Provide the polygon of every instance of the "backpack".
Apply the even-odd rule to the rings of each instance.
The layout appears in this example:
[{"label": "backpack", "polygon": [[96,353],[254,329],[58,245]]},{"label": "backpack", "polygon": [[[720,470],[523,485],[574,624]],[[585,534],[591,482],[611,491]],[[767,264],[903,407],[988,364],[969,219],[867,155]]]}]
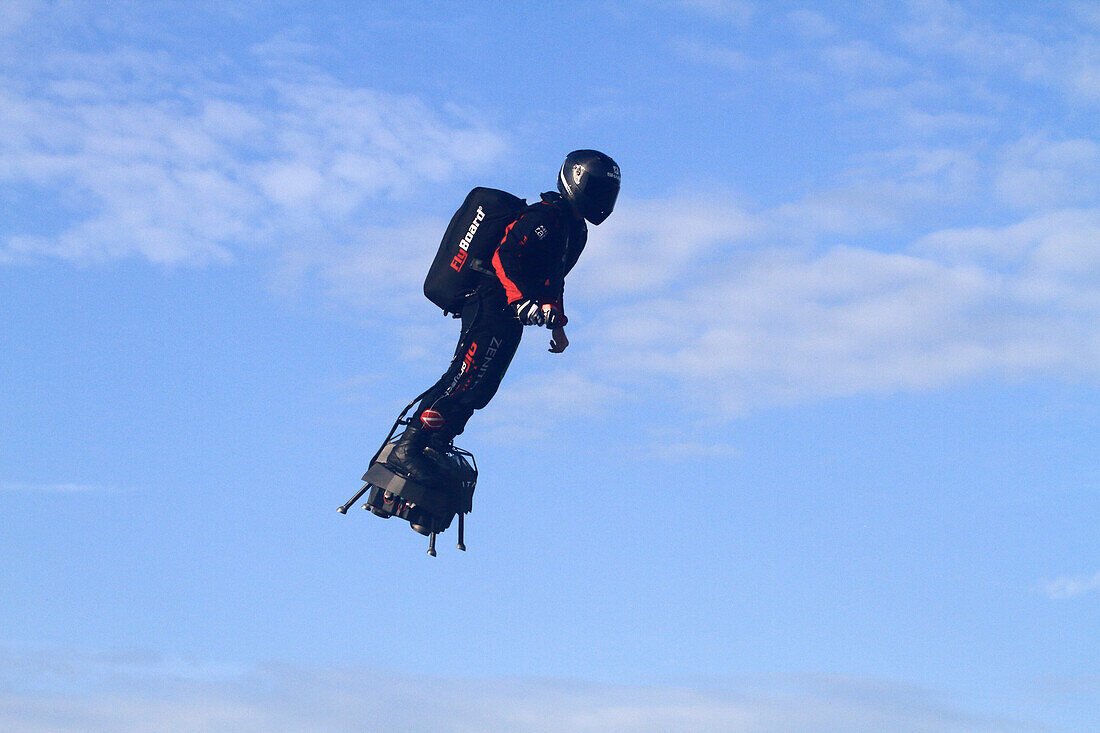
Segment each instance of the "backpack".
[{"label": "backpack", "polygon": [[495,275],[490,261],[501,242],[509,225],[514,222],[526,206],[525,200],[500,190],[479,187],[473,189],[450,221],[424,283],[424,292],[427,298],[447,313],[456,314],[460,312],[463,299],[477,287],[482,277]]}]

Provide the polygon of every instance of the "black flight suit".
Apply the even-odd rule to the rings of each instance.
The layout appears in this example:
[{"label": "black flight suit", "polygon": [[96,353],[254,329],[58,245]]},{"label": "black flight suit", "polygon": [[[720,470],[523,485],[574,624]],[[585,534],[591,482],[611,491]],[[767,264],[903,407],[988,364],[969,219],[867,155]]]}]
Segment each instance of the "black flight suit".
[{"label": "black flight suit", "polygon": [[422,425],[446,443],[462,432],[473,411],[485,407],[495,394],[520,342],[523,327],[511,305],[528,298],[542,304],[552,303],[563,313],[564,278],[576,263],[588,239],[585,221],[573,215],[567,201],[555,192],[543,193],[540,202],[528,206],[508,228],[491,262],[497,277],[486,276],[462,307],[460,338],[449,368],[423,398],[417,409]]}]

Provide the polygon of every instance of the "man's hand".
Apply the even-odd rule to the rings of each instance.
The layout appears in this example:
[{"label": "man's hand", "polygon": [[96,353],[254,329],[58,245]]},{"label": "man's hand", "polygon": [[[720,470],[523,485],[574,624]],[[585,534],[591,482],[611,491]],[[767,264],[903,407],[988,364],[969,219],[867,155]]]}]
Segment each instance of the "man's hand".
[{"label": "man's hand", "polygon": [[564,330],[562,327],[553,328],[549,351],[552,353],[561,353],[568,347],[569,343]]},{"label": "man's hand", "polygon": [[556,329],[562,328],[567,325],[568,319],[557,306],[550,304],[543,304],[542,309],[543,321],[547,328]]},{"label": "man's hand", "polygon": [[546,323],[544,312],[536,302],[530,299],[526,299],[510,304],[520,322],[524,325],[536,325],[540,326]]}]

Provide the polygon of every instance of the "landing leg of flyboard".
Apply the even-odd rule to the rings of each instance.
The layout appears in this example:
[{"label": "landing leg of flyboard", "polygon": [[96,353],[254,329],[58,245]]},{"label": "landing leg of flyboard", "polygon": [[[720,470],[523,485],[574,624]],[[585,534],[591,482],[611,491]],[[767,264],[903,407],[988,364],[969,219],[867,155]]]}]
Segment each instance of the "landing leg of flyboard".
[{"label": "landing leg of flyboard", "polygon": [[[409,421],[404,419],[409,410],[428,393],[425,391],[412,400],[404,409],[400,414],[386,437],[370,462],[373,463],[376,461],[381,452],[390,441],[397,430],[398,426],[403,424],[407,425]],[[370,488],[372,484],[368,483],[343,505],[337,508],[338,512],[346,515],[347,509],[366,493]]]}]

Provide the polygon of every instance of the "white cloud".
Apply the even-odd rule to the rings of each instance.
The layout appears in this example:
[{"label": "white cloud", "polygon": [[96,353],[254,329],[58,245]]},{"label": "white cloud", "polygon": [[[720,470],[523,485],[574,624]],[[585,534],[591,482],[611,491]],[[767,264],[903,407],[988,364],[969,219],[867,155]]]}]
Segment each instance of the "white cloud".
[{"label": "white cloud", "polygon": [[675,4],[709,17],[730,22],[737,26],[745,26],[750,23],[757,11],[757,4],[748,0],[673,0]]},{"label": "white cloud", "polygon": [[447,222],[443,220],[426,219],[413,224],[392,227],[366,226],[348,244],[312,254],[312,259],[320,269],[320,274],[327,286],[329,295],[347,303],[355,304],[366,311],[382,310],[392,315],[399,313],[406,315],[429,312],[436,307],[430,305],[423,295],[423,282]]},{"label": "white cloud", "polygon": [[1100,143],[1089,139],[1051,140],[1043,135],[1033,135],[1024,138],[1008,147],[1004,154],[1004,160],[995,183],[997,192],[1004,201],[1013,206],[1024,209],[1085,204],[1100,199]]},{"label": "white cloud", "polygon": [[693,39],[679,39],[673,43],[674,50],[682,57],[688,60],[732,72],[745,72],[751,69],[755,63],[753,59],[743,51],[729,47]]},{"label": "white cloud", "polygon": [[1015,269],[1015,280],[1025,284],[1040,279],[1055,287],[1062,296],[1080,296],[1081,302],[1088,303],[1088,288],[1075,291],[1065,291],[1076,282],[1095,282],[1100,275],[1100,209],[1067,209],[1032,217],[1004,227],[978,227],[945,230],[926,235],[915,243],[916,250],[935,254],[953,262],[970,262],[1000,269]]},{"label": "white cloud", "polygon": [[796,31],[804,36],[812,38],[825,38],[837,34],[837,26],[821,13],[807,9],[798,9],[788,13],[787,18]]},{"label": "white cloud", "polygon": [[954,333],[953,319],[964,309],[989,296],[996,288],[977,273],[955,271],[912,257],[838,247],[814,258],[770,252],[742,264],[729,280],[696,286],[675,300],[665,300],[640,310],[655,327],[678,334],[677,340],[622,337],[640,328],[632,309],[612,313],[605,321],[609,338],[604,358],[617,363],[642,365],[651,378],[671,379],[721,411],[736,412],[751,406],[850,394],[936,387],[956,379],[974,376],[984,366],[990,346],[984,334]]},{"label": "white cloud", "polygon": [[798,200],[755,212],[727,201],[681,195],[664,200],[627,201],[606,224],[591,232],[591,243],[567,283],[567,299],[579,312],[574,351],[581,371],[622,389],[629,398],[641,387],[684,401],[689,411],[730,415],[764,405],[790,403],[857,394],[931,390],[984,379],[1014,381],[1033,377],[1091,379],[1100,373],[1100,300],[1093,285],[1100,277],[1100,209],[1054,209],[1032,200],[1030,216],[1002,226],[952,226],[972,219],[999,184],[1022,169],[1039,167],[1068,184],[1048,201],[1072,199],[1069,189],[1097,184],[1089,164],[1097,146],[1090,140],[1053,141],[1030,135],[992,154],[951,147],[910,146],[856,157],[832,187],[811,192]]},{"label": "white cloud", "polygon": [[0,185],[33,191],[52,206],[52,219],[0,237],[0,256],[10,260],[47,256],[84,262],[136,255],[160,263],[226,261],[256,248],[309,248],[342,241],[372,207],[406,197],[426,183],[441,182],[498,158],[505,148],[501,137],[463,114],[432,108],[415,98],[346,85],[305,66],[268,75],[235,70],[205,75],[199,66],[155,54],[121,49],[97,54],[59,54],[46,59],[42,71],[25,77],[0,75]]},{"label": "white cloud", "polygon": [[915,55],[945,57],[964,65],[972,76],[1010,75],[1025,83],[1052,88],[1079,102],[1100,100],[1100,91],[1095,83],[1100,65],[1100,49],[1095,32],[1083,24],[1052,23],[1045,19],[1026,17],[1026,8],[1013,8],[1014,28],[1027,27],[1028,33],[1001,27],[995,21],[1000,15],[986,16],[970,10],[966,5],[946,0],[909,0],[910,19],[899,26],[898,35]]},{"label": "white cloud", "polygon": [[[488,440],[506,443],[541,439],[552,433],[555,426],[576,418],[593,418],[605,415],[624,401],[625,391],[618,386],[586,376],[584,370],[551,366],[549,370],[506,377],[498,393],[483,415],[476,418],[480,424],[488,426]],[[543,329],[527,329],[524,340],[548,343],[550,332]],[[572,348],[563,354],[548,358],[570,360]]]},{"label": "white cloud", "polygon": [[469,679],[407,676],[352,668],[324,670],[273,664],[249,668],[165,659],[153,655],[65,654],[58,651],[6,651],[0,676],[0,728],[35,733],[42,731],[219,731],[436,730],[442,733],[465,731],[628,731],[635,732],[721,730],[733,733],[773,733],[786,730],[843,731],[890,730],[947,733],[1002,732],[1025,729],[1008,718],[979,716],[966,712],[934,692],[872,681],[829,677],[775,681],[751,681],[729,690],[666,686],[641,687],[540,679]]},{"label": "white cloud", "polygon": [[41,4],[41,0],[0,0],[0,38],[17,33],[28,23]]},{"label": "white cloud", "polygon": [[[989,14],[967,4],[938,0],[911,0],[906,11],[884,15],[859,4],[852,10],[868,23],[864,28],[848,22],[841,30],[825,16],[807,9],[788,12],[785,18],[795,36],[785,43],[782,51],[764,55],[746,51],[752,46],[723,45],[697,38],[680,41],[675,50],[689,61],[730,70],[738,77],[751,70],[754,79],[765,79],[782,88],[803,87],[812,94],[835,100],[830,111],[848,116],[853,129],[866,128],[869,139],[894,140],[896,145],[919,136],[930,141],[949,136],[971,139],[976,147],[1015,123],[1035,119],[1028,107],[1038,94],[1051,90],[1073,105],[1100,100],[1100,38],[1088,13],[1067,14],[1063,8],[1041,9],[1013,8],[1011,13]],[[1069,120],[1081,117],[1075,110],[1067,110]]]},{"label": "white cloud", "polygon": [[824,235],[859,235],[886,230],[901,230],[903,225],[928,224],[930,219],[939,216],[939,210],[973,200],[981,189],[981,164],[970,151],[944,147],[923,147],[907,146],[852,158],[850,167],[839,175],[835,185],[810,192],[798,200],[781,204],[762,214],[762,228],[770,233],[773,241],[815,242]]},{"label": "white cloud", "polygon": [[691,405],[728,414],[758,406],[856,394],[927,390],[980,379],[1016,380],[1031,377],[1093,377],[1100,373],[1100,300],[1092,287],[1100,273],[1100,212],[1067,210],[1000,229],[946,230],[928,235],[902,251],[891,253],[856,246],[834,246],[823,250],[770,247],[728,255],[726,262],[696,269],[688,284],[639,294],[626,302],[604,301],[586,319],[593,326],[579,342],[588,369],[617,384],[645,383],[652,389],[676,389]]},{"label": "white cloud", "polygon": [[668,442],[667,440],[659,440],[637,446],[632,454],[643,459],[658,461],[662,463],[673,462],[716,460],[727,459],[742,456],[741,451],[733,446],[720,443],[693,441]]},{"label": "white cloud", "polygon": [[989,98],[993,95],[987,88],[977,87],[968,79],[943,78],[934,80],[922,79],[883,86],[880,82],[858,85],[844,94],[844,103],[848,111],[860,122],[877,121],[876,133],[909,144],[916,137],[932,145],[938,140],[989,132],[997,128],[997,118],[994,111],[999,102]]},{"label": "white cloud", "polygon": [[888,54],[868,41],[852,41],[826,47],[822,52],[823,59],[832,70],[840,74],[864,79],[878,77],[893,77],[912,70],[909,64],[898,56]]},{"label": "white cloud", "polygon": [[1093,63],[1083,63],[1077,68],[1072,71],[1070,76],[1071,88],[1082,97],[1094,100],[1100,100],[1100,62]]},{"label": "white cloud", "polygon": [[1031,79],[1047,73],[1048,49],[1039,41],[1021,33],[1000,30],[992,23],[969,13],[962,4],[943,0],[910,0],[909,5],[912,21],[901,29],[901,36],[917,54],[944,54],[957,57],[972,67],[987,71],[1004,68],[1012,69]]},{"label": "white cloud", "polygon": [[1043,593],[1053,600],[1067,600],[1100,590],[1100,572],[1090,576],[1065,576],[1043,583],[1042,588]]},{"label": "white cloud", "polygon": [[0,482],[0,491],[29,493],[62,494],[92,492],[113,492],[114,490],[98,485],[75,483],[36,483]]},{"label": "white cloud", "polygon": [[626,199],[617,206],[614,215],[598,228],[590,231],[590,243],[580,263],[568,279],[567,301],[572,299],[574,292],[587,299],[605,299],[627,294],[654,292],[694,272],[700,261],[714,257],[720,248],[728,255],[730,246],[753,238],[762,231],[762,222],[737,205],[712,196],[704,198],[682,195],[663,200],[642,201]]}]

